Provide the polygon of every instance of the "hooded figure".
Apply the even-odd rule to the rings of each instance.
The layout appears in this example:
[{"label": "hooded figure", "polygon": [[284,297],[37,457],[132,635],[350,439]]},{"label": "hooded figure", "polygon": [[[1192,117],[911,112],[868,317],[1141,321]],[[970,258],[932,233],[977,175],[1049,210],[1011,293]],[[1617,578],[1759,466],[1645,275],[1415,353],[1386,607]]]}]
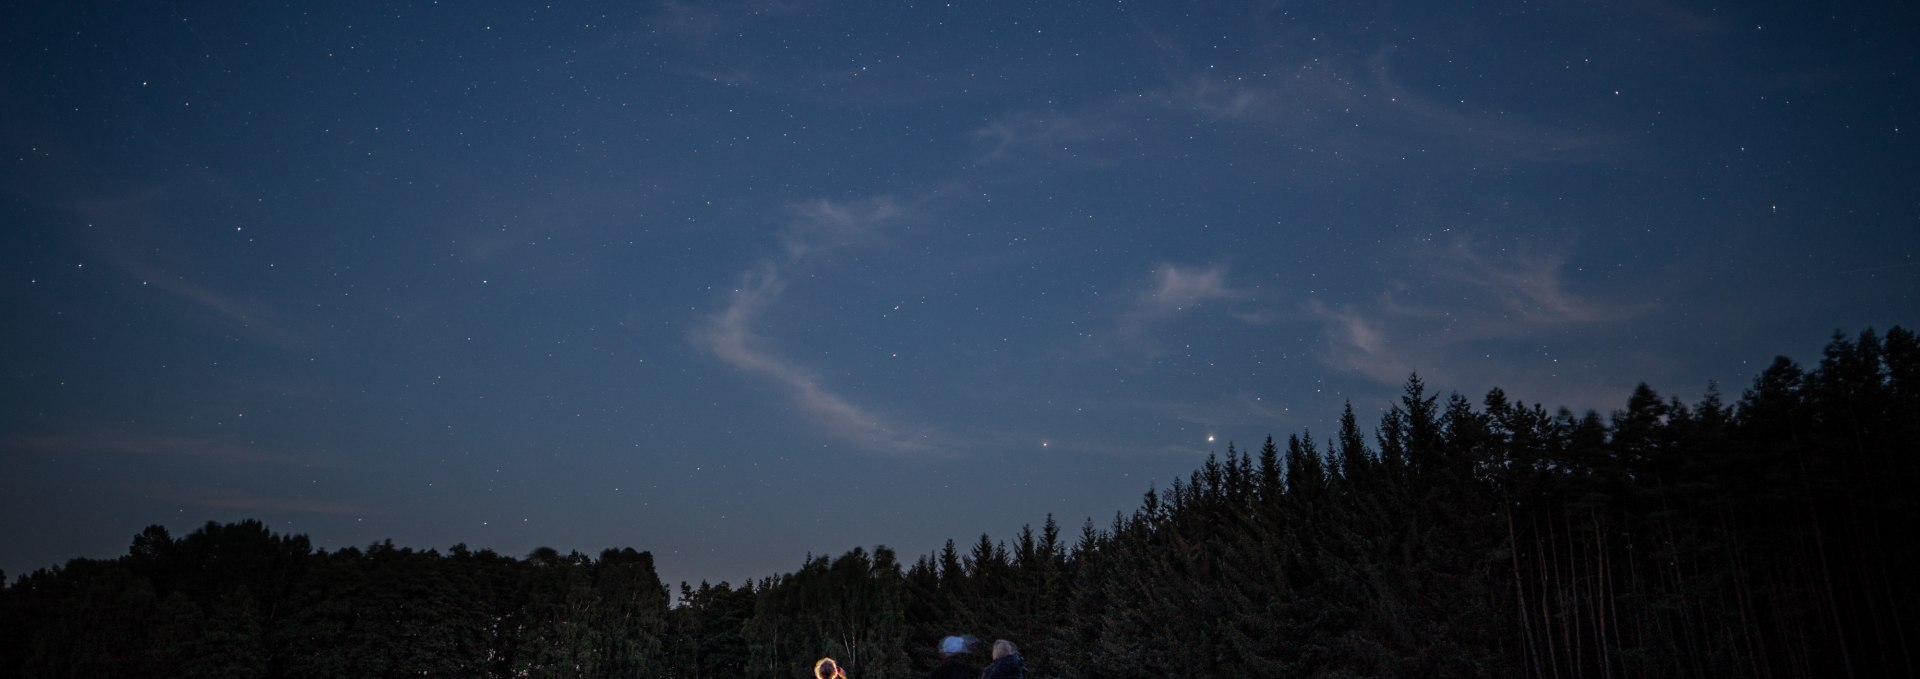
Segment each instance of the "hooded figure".
[{"label": "hooded figure", "polygon": [[1023,660],[1012,642],[1002,639],[995,642],[992,649],[993,661],[981,675],[982,679],[1024,679],[1024,667]]},{"label": "hooded figure", "polygon": [[814,674],[816,679],[846,679],[846,674],[832,658],[822,658],[814,665]]},{"label": "hooded figure", "polygon": [[976,679],[980,676],[978,668],[972,664],[967,639],[959,636],[949,636],[942,639],[939,645],[939,652],[942,662],[928,675],[930,679]]}]

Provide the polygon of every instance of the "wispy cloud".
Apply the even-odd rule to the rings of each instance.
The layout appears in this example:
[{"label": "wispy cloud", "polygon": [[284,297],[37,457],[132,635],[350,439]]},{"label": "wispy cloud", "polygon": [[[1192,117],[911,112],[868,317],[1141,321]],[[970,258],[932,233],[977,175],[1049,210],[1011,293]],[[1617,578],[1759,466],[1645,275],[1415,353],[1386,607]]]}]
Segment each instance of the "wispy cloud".
[{"label": "wispy cloud", "polygon": [[1466,102],[1445,102],[1420,94],[1400,81],[1394,74],[1394,51],[1390,48],[1376,51],[1370,58],[1326,56],[1304,58],[1292,65],[1281,64],[1256,76],[1224,76],[1211,70],[1148,97],[1169,108],[1197,113],[1204,117],[1272,130],[1276,134],[1296,137],[1303,146],[1327,151],[1334,157],[1360,161],[1382,161],[1403,157],[1411,147],[1447,153],[1478,163],[1555,162],[1594,162],[1618,151],[1625,141],[1617,135],[1558,127],[1509,112],[1489,110]]},{"label": "wispy cloud", "polygon": [[1116,122],[1088,115],[1070,115],[1051,113],[1011,115],[994,121],[973,131],[970,136],[976,147],[978,162],[995,162],[1030,153],[1075,153],[1074,147],[1089,145],[1081,151],[1091,151],[1091,143],[1102,141],[1120,128]]},{"label": "wispy cloud", "polygon": [[706,8],[697,3],[681,2],[677,0],[668,0],[659,4],[651,26],[662,32],[688,39],[704,41],[721,32],[727,24],[725,17],[719,12]]},{"label": "wispy cloud", "polygon": [[1720,12],[1704,13],[1673,0],[1631,0],[1627,2],[1609,4],[1610,8],[1624,16],[1639,20],[1632,22],[1632,27],[1624,30],[1638,37],[1644,35],[1639,31],[1654,30],[1694,40],[1707,36],[1722,35],[1733,31],[1736,22]]},{"label": "wispy cloud", "polygon": [[289,329],[275,306],[255,296],[229,293],[190,282],[186,278],[117,252],[102,252],[107,261],[131,277],[216,314],[231,324],[258,338],[283,349],[303,349],[309,342]]},{"label": "wispy cloud", "polygon": [[326,459],[267,451],[254,446],[209,438],[165,435],[119,434],[101,434],[49,435],[22,437],[12,440],[12,448],[42,454],[64,456],[129,455],[228,463],[254,463],[288,465],[308,467],[329,466],[333,463]]},{"label": "wispy cloud", "polygon": [[[1603,406],[1590,379],[1607,376],[1586,374],[1571,360],[1561,364],[1551,346],[1574,347],[1604,335],[1612,323],[1650,311],[1650,305],[1611,303],[1572,291],[1563,252],[1541,253],[1491,248],[1464,239],[1406,254],[1411,261],[1409,278],[1390,281],[1386,289],[1368,301],[1333,304],[1314,299],[1305,305],[1307,314],[1321,323],[1327,341],[1323,360],[1328,366],[1393,386],[1417,371],[1431,383],[1455,385],[1462,389],[1497,386],[1560,397],[1570,406]],[[1516,345],[1533,346],[1532,355],[1513,355]],[[1607,391],[1609,402],[1619,396]]]},{"label": "wispy cloud", "polygon": [[[275,306],[256,296],[223,291],[210,284],[192,280],[183,272],[198,269],[182,254],[189,251],[174,235],[154,223],[155,215],[182,211],[182,203],[194,200],[177,189],[177,182],[149,185],[106,196],[99,196],[66,204],[65,208],[89,222],[92,249],[102,260],[141,285],[161,290],[219,317],[259,339],[285,349],[299,348],[307,343],[298,332],[293,332]],[[220,187],[225,184],[212,177],[202,177],[204,184]]]},{"label": "wispy cloud", "polygon": [[1369,63],[1375,98],[1385,97],[1387,101],[1398,106],[1387,110],[1400,112],[1412,128],[1463,144],[1462,149],[1483,149],[1493,160],[1540,162],[1589,162],[1602,159],[1622,146],[1624,140],[1617,135],[1570,130],[1530,120],[1521,116],[1445,104],[1436,99],[1417,95],[1393,76],[1393,50],[1377,52]]},{"label": "wispy cloud", "polygon": [[1377,381],[1390,384],[1405,380],[1409,374],[1418,371],[1419,367],[1403,349],[1397,347],[1380,325],[1380,321],[1350,306],[1332,307],[1315,300],[1308,303],[1308,312],[1324,321],[1329,343],[1327,361],[1333,367],[1361,374]]},{"label": "wispy cloud", "polygon": [[[1219,263],[1203,266],[1184,266],[1164,262],[1155,268],[1149,286],[1134,295],[1126,307],[1120,311],[1115,320],[1114,334],[1137,350],[1153,353],[1152,330],[1165,323],[1193,312],[1211,303],[1243,299],[1250,295],[1245,291],[1234,288],[1227,281],[1227,266]],[[1237,318],[1257,318],[1258,314],[1230,314]]]},{"label": "wispy cloud", "polygon": [[207,508],[240,510],[252,512],[319,514],[342,516],[363,516],[377,513],[359,505],[321,500],[258,495],[231,490],[162,488],[150,492],[150,497],[160,500]]},{"label": "wispy cloud", "polygon": [[705,42],[727,33],[737,31],[742,24],[754,20],[789,15],[803,10],[816,3],[781,0],[735,0],[720,2],[686,2],[679,0],[668,0],[660,3],[651,23],[652,28],[666,34],[697,42]]},{"label": "wispy cloud", "polygon": [[1562,253],[1537,254],[1520,252],[1497,258],[1463,238],[1434,258],[1436,273],[1464,285],[1503,311],[1501,321],[1489,329],[1499,332],[1574,324],[1595,323],[1619,319],[1633,312],[1635,308],[1604,303],[1568,292],[1564,270],[1566,256]]},{"label": "wispy cloud", "polygon": [[838,202],[821,199],[793,206],[794,220],[777,236],[785,248],[789,263],[796,262],[841,248],[872,243],[878,238],[883,225],[901,216],[901,209],[890,196],[854,202]]},{"label": "wispy cloud", "polygon": [[927,453],[939,449],[930,430],[900,424],[831,390],[818,373],[780,353],[775,341],[757,329],[766,312],[782,300],[788,272],[836,249],[875,241],[887,223],[899,217],[902,209],[888,197],[851,203],[818,200],[792,207],[793,221],[777,235],[786,255],[782,258],[770,258],[741,274],[736,288],[729,294],[726,306],[709,316],[689,335],[692,342],[729,365],[781,387],[822,431],[869,450],[893,453]]},{"label": "wispy cloud", "polygon": [[1208,301],[1241,297],[1243,293],[1228,286],[1225,280],[1227,267],[1219,263],[1205,267],[1183,267],[1172,264],[1162,264],[1155,273],[1153,288],[1141,296],[1136,311],[1143,315],[1153,317],[1166,317],[1178,314]]}]

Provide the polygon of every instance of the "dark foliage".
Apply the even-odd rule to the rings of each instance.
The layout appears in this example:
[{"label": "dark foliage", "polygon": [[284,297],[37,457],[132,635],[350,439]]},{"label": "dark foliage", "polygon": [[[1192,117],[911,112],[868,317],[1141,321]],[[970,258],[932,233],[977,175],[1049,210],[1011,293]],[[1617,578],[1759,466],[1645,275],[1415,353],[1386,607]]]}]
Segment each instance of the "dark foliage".
[{"label": "dark foliage", "polygon": [[903,564],[885,547],[806,559],[798,571],[742,585],[683,585],[674,609],[647,553],[612,549],[595,558],[543,549],[519,560],[457,546],[444,555],[384,545],[316,553],[304,537],[274,535],[257,522],[210,524],[177,541],[157,526],[136,535],[128,555],[111,561],[82,560],[23,576],[0,594],[0,674],[23,677],[158,676],[564,676],[793,677],[830,654],[856,678],[922,676],[935,665],[934,641],[951,632],[1019,641],[1030,674],[1061,677],[1284,676],[1776,677],[1913,675],[1919,594],[1915,532],[1920,436],[1920,341],[1898,327],[1885,335],[1836,336],[1811,371],[1780,358],[1731,406],[1713,388],[1695,405],[1641,387],[1610,417],[1529,406],[1496,389],[1481,401],[1431,395],[1416,376],[1368,440],[1348,408],[1330,440],[1304,433],[1245,453],[1233,446],[1100,529],[1089,520],[1070,546],[1053,518],[1004,542],[983,536]]}]

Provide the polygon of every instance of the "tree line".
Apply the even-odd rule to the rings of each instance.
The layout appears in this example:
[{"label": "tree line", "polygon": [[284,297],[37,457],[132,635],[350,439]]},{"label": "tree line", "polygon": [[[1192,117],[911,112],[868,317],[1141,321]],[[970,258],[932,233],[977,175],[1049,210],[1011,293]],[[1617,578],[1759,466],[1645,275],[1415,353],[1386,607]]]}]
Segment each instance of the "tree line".
[{"label": "tree line", "polygon": [[1692,405],[1641,386],[1610,416],[1528,405],[1496,389],[1480,400],[1432,394],[1417,376],[1370,432],[1346,409],[1330,437],[1303,432],[1244,451],[1232,445],[1184,478],[1146,492],[1138,508],[1065,535],[1053,517],[1008,539],[955,542],[906,564],[885,546],[805,559],[798,570],[740,584],[680,584],[675,606],[646,552],[607,550],[596,557],[541,548],[521,559],[456,546],[443,553],[380,545],[315,551],[304,536],[275,534],[256,521],[206,525],[178,539],[156,525],[135,536],[125,557],[80,560],[21,576],[0,593],[0,674],[23,677],[342,677],[388,676],[797,677],[828,654],[859,678],[925,675],[939,637],[958,632],[1019,641],[1031,673],[1052,677],[1520,676],[1550,678],[1914,675],[1920,548],[1906,538],[1919,524],[1920,342],[1897,326],[1885,334],[1835,335],[1815,368],[1777,358],[1732,405],[1711,388]]}]

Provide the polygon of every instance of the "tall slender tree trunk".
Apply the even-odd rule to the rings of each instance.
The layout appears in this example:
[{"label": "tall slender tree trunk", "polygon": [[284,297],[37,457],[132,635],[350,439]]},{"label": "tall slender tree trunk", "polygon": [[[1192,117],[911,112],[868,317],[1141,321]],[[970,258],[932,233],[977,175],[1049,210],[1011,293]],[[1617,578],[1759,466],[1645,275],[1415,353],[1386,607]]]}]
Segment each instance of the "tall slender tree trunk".
[{"label": "tall slender tree trunk", "polygon": [[[1889,607],[1895,633],[1895,644],[1899,649],[1906,676],[1915,676],[1915,669],[1905,630],[1900,607],[1890,603]],[[1886,571],[1886,564],[1883,559],[1880,564],[1881,568],[1881,582],[1885,589],[1884,598],[1889,602],[1899,601]]]},{"label": "tall slender tree trunk", "polygon": [[1523,666],[1531,662],[1532,676],[1545,678],[1536,649],[1526,604],[1525,586],[1518,557],[1519,548],[1515,534],[1510,502],[1505,511],[1507,522],[1508,541],[1510,549],[1510,559],[1513,571],[1516,602],[1522,630]]},{"label": "tall slender tree trunk", "polygon": [[1684,659],[1691,676],[1704,676],[1705,672],[1699,664],[1702,648],[1694,636],[1695,632],[1692,612],[1693,606],[1686,590],[1687,585],[1682,568],[1678,546],[1679,541],[1670,521],[1663,521],[1662,525],[1666,530],[1674,592],[1677,598],[1679,619],[1678,624],[1681,639],[1685,645],[1678,654]]},{"label": "tall slender tree trunk", "polygon": [[[1638,550],[1632,549],[1634,541],[1630,532],[1629,534],[1628,564],[1629,568],[1630,588],[1634,593],[1639,604],[1639,609],[1634,616],[1636,641],[1642,652],[1641,657],[1645,658],[1645,648],[1650,642],[1651,638],[1647,629],[1647,621],[1650,614],[1647,604],[1648,597],[1638,568],[1639,560]],[[1651,669],[1651,663],[1643,660],[1639,663],[1640,675],[1645,678]]]},{"label": "tall slender tree trunk", "polygon": [[1604,535],[1594,511],[1589,507],[1589,524],[1594,535],[1595,565],[1594,579],[1596,591],[1596,598],[1593,603],[1594,622],[1598,635],[1598,645],[1597,649],[1601,663],[1602,676],[1606,679],[1613,679],[1612,660],[1609,645],[1606,612],[1612,596],[1607,568],[1607,553]]},{"label": "tall slender tree trunk", "polygon": [[[1552,588],[1548,568],[1547,551],[1542,543],[1539,533],[1538,522],[1534,526],[1536,546],[1536,560],[1541,586],[1540,601],[1544,636],[1547,645],[1548,665],[1552,670],[1552,676],[1558,679],[1559,669],[1553,635],[1550,603]],[[1549,523],[1549,533],[1551,536],[1551,513],[1546,517]]]},{"label": "tall slender tree trunk", "polygon": [[1751,575],[1748,571],[1738,537],[1726,511],[1722,510],[1719,514],[1721,530],[1727,541],[1728,566],[1733,585],[1736,609],[1739,614],[1741,637],[1745,646],[1749,669],[1754,677],[1768,677],[1770,664],[1764,665],[1760,662],[1765,656],[1763,636],[1756,635],[1751,587]]},{"label": "tall slender tree trunk", "polygon": [[1847,677],[1851,678],[1855,676],[1853,665],[1846,637],[1846,631],[1835,591],[1825,544],[1824,532],[1809,492],[1807,499],[1807,507],[1813,528],[1813,533],[1827,606],[1834,625],[1834,633],[1841,659]]},{"label": "tall slender tree trunk", "polygon": [[1580,581],[1578,574],[1577,544],[1574,535],[1575,530],[1572,521],[1572,516],[1567,515],[1566,539],[1568,551],[1566,560],[1567,586],[1571,608],[1565,611],[1566,625],[1569,630],[1571,649],[1571,668],[1574,679],[1582,679],[1584,672],[1584,641],[1581,626],[1581,607],[1582,599]]}]

